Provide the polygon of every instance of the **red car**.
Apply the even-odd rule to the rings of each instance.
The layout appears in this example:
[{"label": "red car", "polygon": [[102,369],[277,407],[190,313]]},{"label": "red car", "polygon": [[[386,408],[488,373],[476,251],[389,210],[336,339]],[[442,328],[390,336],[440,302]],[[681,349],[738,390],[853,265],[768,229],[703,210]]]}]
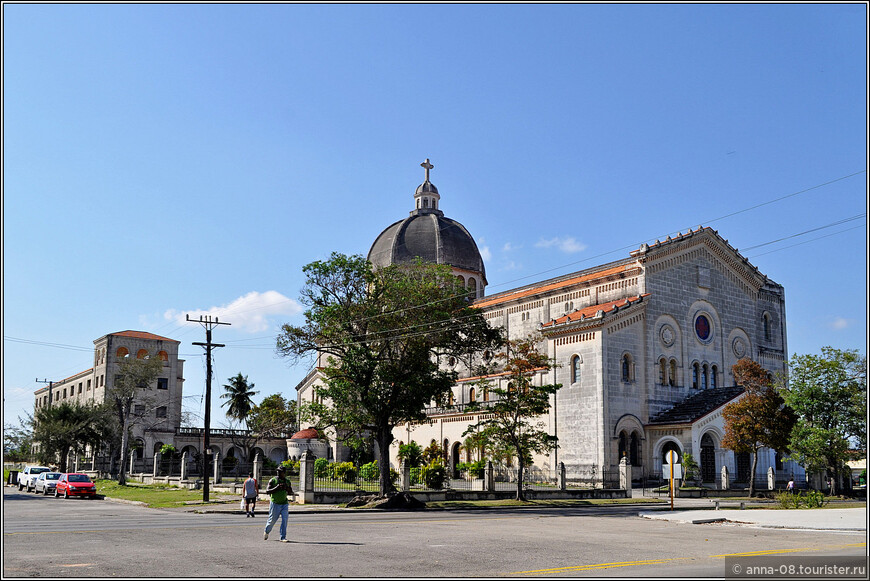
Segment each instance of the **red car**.
[{"label": "red car", "polygon": [[80,473],[65,473],[60,476],[57,482],[54,495],[56,497],[63,495],[64,499],[72,496],[83,496],[96,497],[96,486],[90,479],[88,475]]}]

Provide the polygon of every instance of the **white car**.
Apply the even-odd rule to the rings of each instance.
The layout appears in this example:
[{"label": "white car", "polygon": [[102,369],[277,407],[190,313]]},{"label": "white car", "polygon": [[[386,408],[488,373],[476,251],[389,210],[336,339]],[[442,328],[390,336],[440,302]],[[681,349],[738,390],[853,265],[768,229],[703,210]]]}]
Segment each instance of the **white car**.
[{"label": "white car", "polygon": [[18,487],[19,491],[23,489],[29,491],[35,487],[35,482],[38,475],[43,472],[52,472],[51,468],[44,466],[27,466],[23,471],[18,473]]},{"label": "white car", "polygon": [[55,492],[57,482],[63,473],[57,472],[41,472],[37,477],[34,486],[34,492],[38,494],[41,493],[46,496]]}]

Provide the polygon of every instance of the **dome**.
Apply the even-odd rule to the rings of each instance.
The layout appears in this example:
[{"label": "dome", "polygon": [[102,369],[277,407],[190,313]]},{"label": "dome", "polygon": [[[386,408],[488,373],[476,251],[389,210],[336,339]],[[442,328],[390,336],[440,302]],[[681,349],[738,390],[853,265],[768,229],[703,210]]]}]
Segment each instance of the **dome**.
[{"label": "dome", "polygon": [[425,181],[415,190],[415,207],[407,218],[393,223],[379,234],[372,245],[367,258],[376,268],[395,264],[410,263],[419,258],[426,262],[449,265],[453,268],[454,272],[465,279],[475,275],[479,277],[480,291],[486,285],[485,268],[481,254],[472,236],[462,224],[445,216],[438,206],[440,196],[436,187],[429,180],[429,170],[433,168],[428,159],[421,166],[426,169]]},{"label": "dome", "polygon": [[414,211],[412,215],[389,226],[377,237],[368,254],[368,260],[377,267],[412,262],[419,258],[427,262],[442,264],[482,275],[485,281],[485,269],[482,257],[473,238],[466,228],[458,222],[433,212],[425,213]]},{"label": "dome", "polygon": [[318,431],[314,428],[308,428],[300,431],[291,436],[291,440],[308,439],[318,439]]}]

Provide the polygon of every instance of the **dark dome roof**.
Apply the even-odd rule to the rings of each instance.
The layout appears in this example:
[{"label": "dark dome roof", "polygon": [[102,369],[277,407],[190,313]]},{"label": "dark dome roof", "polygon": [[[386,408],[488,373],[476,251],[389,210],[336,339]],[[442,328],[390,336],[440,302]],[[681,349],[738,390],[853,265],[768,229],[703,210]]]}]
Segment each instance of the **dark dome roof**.
[{"label": "dark dome roof", "polygon": [[437,187],[428,180],[418,186],[416,190],[416,194],[427,193],[433,193],[437,194],[438,192]]},{"label": "dark dome roof", "polygon": [[485,279],[484,263],[474,239],[463,225],[449,218],[444,217],[441,211],[412,211],[410,216],[387,227],[375,240],[368,254],[368,258],[377,268],[391,264],[412,262],[418,257],[424,261],[442,264],[478,273]]}]

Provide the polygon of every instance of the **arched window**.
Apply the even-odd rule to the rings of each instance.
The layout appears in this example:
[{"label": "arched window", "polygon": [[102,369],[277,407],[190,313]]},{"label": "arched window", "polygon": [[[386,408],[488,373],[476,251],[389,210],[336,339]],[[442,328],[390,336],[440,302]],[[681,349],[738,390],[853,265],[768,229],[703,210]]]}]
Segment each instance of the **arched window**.
[{"label": "arched window", "polygon": [[770,317],[768,313],[764,313],[763,318],[763,332],[765,341],[771,342]]},{"label": "arched window", "polygon": [[137,353],[136,357],[138,358],[136,359],[145,359],[148,355],[148,351],[145,349],[140,349]]},{"label": "arched window", "polygon": [[489,390],[486,388],[484,388],[483,391],[483,400],[484,402],[488,402],[489,400]]},{"label": "arched window", "polygon": [[702,367],[702,372],[701,379],[702,389],[707,389],[708,387],[708,366],[709,365],[705,364]]},{"label": "arched window", "polygon": [[660,385],[667,385],[668,371],[668,367],[667,362],[665,358],[661,358],[659,362],[660,380]]},{"label": "arched window", "polygon": [[630,382],[632,379],[632,361],[630,355],[626,353],[623,355],[622,362],[622,381],[626,382]]},{"label": "arched window", "polygon": [[473,387],[469,389],[469,402],[475,402],[476,400],[476,395],[475,390]]},{"label": "arched window", "polygon": [[161,361],[167,362],[169,358],[168,359],[168,355],[166,351],[162,350],[158,352],[158,356]]},{"label": "arched window", "polygon": [[621,431],[619,435],[618,444],[618,460],[621,461],[621,459],[627,455],[628,449],[628,445],[627,436],[625,431]]},{"label": "arched window", "polygon": [[579,383],[581,378],[581,360],[579,355],[574,355],[571,360],[571,383]]},{"label": "arched window", "polygon": [[125,347],[119,347],[116,352],[116,357],[121,358],[126,357],[129,353],[128,349]]},{"label": "arched window", "polygon": [[711,387],[715,390],[718,386],[718,368],[715,364],[711,368],[711,373],[710,377],[711,381]]},{"label": "arched window", "polygon": [[429,199],[427,198],[423,198],[423,207],[425,208],[429,208]]},{"label": "arched window", "polygon": [[468,283],[469,297],[473,298],[477,298],[477,282],[475,278],[469,276]]},{"label": "arched window", "polygon": [[699,388],[699,377],[700,371],[698,363],[694,363],[692,369],[692,386],[695,390]]},{"label": "arched window", "polygon": [[669,373],[668,382],[670,386],[675,387],[677,384],[676,378],[677,376],[677,365],[675,359],[671,359],[669,365]]}]

